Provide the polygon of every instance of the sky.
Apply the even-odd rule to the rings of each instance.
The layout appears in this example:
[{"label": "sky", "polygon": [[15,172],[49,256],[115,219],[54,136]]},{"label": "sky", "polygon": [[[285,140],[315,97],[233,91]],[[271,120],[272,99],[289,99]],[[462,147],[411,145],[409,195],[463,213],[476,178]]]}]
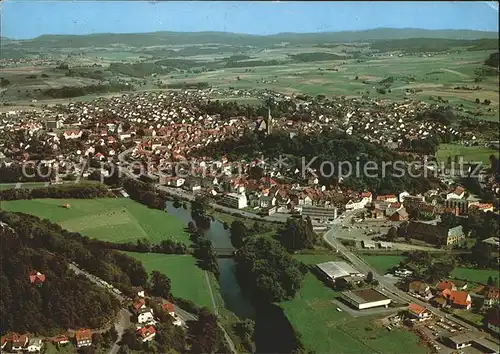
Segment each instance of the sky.
[{"label": "sky", "polygon": [[198,31],[221,31],[254,34],[271,34],[283,32],[330,32],[371,29],[383,27],[398,28],[452,29],[467,29],[499,32],[498,2],[477,1],[473,2],[454,1],[442,2],[379,1],[359,2],[334,2],[238,1],[201,2],[193,1],[100,1],[65,0],[55,1],[33,0],[4,0],[0,3],[1,9],[1,35],[8,38],[23,39],[33,38],[43,34],[129,33],[164,31],[193,32]]}]

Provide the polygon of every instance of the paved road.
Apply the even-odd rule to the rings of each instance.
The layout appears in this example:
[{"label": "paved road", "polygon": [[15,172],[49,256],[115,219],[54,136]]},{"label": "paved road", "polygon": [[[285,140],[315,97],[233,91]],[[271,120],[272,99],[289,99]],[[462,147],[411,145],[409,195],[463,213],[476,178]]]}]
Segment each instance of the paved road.
[{"label": "paved road", "polygon": [[117,354],[121,346],[119,344],[122,338],[122,336],[125,330],[126,329],[131,326],[130,316],[131,318],[131,313],[126,309],[121,309],[119,313],[119,318],[117,322],[115,324],[115,328],[118,334],[117,340],[116,341],[113,346],[109,352],[109,354]]},{"label": "paved road", "polygon": [[[359,270],[365,274],[371,271],[374,278],[378,280],[380,285],[380,290],[390,297],[395,297],[409,303],[412,302],[428,308],[432,312],[437,315],[443,317],[448,317],[448,314],[435,308],[429,307],[429,304],[413,297],[402,291],[393,284],[391,280],[378,274],[374,268],[373,268],[362,259],[349,250],[336,239],[336,236],[343,225],[345,223],[357,212],[355,211],[349,211],[344,213],[345,217],[336,219],[331,229],[323,235],[324,240],[340,253]],[[453,317],[453,321],[470,330],[476,330],[476,328],[461,321]]]}]

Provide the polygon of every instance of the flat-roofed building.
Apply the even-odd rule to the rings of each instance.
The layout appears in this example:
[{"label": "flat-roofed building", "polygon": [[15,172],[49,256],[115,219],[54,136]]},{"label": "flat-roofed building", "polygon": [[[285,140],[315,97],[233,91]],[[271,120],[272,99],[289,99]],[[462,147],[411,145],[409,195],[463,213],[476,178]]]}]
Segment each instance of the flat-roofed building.
[{"label": "flat-roofed building", "polygon": [[327,221],[334,221],[337,217],[337,208],[333,206],[328,205],[322,206],[306,205],[302,206],[301,215],[304,216],[309,216],[312,220]]},{"label": "flat-roofed building", "polygon": [[225,195],[224,195],[221,201],[221,205],[222,204],[229,207],[237,209],[242,209],[248,206],[247,198],[245,194],[243,193],[239,194],[233,193],[229,193]]},{"label": "flat-roofed building", "polygon": [[386,242],[380,241],[379,244],[380,248],[385,249],[391,249],[393,248],[393,244],[390,242]]},{"label": "flat-roofed building", "polygon": [[334,282],[334,280],[339,278],[360,277],[365,276],[346,262],[342,261],[332,261],[328,262],[321,263],[316,266],[326,277]]},{"label": "flat-roofed building", "polygon": [[476,332],[468,332],[460,334],[455,335],[448,337],[448,342],[453,348],[457,350],[472,346],[484,352],[489,353],[499,353],[499,344],[497,340],[488,336],[483,332]]},{"label": "flat-roofed building", "polygon": [[341,298],[350,304],[350,305],[359,310],[382,306],[386,307],[390,304],[392,300],[384,295],[380,292],[374,289],[364,289],[360,290],[345,291],[341,293]]},{"label": "flat-roofed building", "polygon": [[376,247],[375,242],[368,240],[363,240],[362,243],[363,244],[363,248],[370,249],[375,249]]}]

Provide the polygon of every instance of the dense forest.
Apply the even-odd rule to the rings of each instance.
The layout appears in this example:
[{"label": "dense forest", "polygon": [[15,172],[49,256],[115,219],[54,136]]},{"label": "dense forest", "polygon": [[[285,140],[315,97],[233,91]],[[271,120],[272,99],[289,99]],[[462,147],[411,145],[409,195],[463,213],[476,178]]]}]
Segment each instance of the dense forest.
[{"label": "dense forest", "polygon": [[[383,161],[394,161],[403,160],[402,157],[384,147],[376,146],[357,137],[347,135],[341,132],[327,131],[314,135],[299,134],[291,139],[287,133],[276,133],[263,137],[253,133],[248,133],[239,139],[231,140],[225,140],[219,143],[210,145],[201,149],[197,152],[202,156],[211,156],[218,157],[226,155],[231,160],[237,161],[243,158],[252,159],[262,155],[270,159],[276,158],[280,155],[287,156],[289,165],[293,169],[298,168],[300,172],[307,166],[316,170],[321,183],[327,185],[336,185],[340,174],[346,176],[349,171],[345,165],[339,167],[339,162],[349,161],[353,167],[358,162],[361,167],[368,163],[382,166]],[[395,190],[407,190],[411,192],[423,192],[431,188],[433,183],[439,183],[431,178],[411,178],[407,172],[402,175],[392,166],[386,166],[384,177],[382,167],[375,171],[371,170],[369,174],[361,174],[343,178],[342,185],[355,190],[370,190],[378,194],[384,194],[391,193]],[[332,162],[334,170],[330,170],[332,165],[324,164],[322,173],[319,172],[324,161]]]},{"label": "dense forest", "polygon": [[[44,236],[55,235],[57,232],[47,230],[43,222],[33,223],[18,215],[0,213],[0,219],[7,223],[0,226],[1,245],[0,250],[0,291],[1,295],[0,300],[0,333],[4,334],[9,331],[14,331],[22,333],[29,332],[50,335],[54,335],[64,330],[84,327],[93,328],[99,328],[114,317],[120,306],[118,301],[107,291],[96,286],[83,276],[78,276],[68,268],[68,262],[63,256],[52,253],[42,246]],[[45,281],[37,285],[31,283],[29,273],[35,270],[45,275]]]}]

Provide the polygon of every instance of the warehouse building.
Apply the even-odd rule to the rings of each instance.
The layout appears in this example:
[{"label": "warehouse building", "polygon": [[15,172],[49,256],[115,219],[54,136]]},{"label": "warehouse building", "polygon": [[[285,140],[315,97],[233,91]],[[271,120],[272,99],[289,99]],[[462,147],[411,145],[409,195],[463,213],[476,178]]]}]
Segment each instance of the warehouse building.
[{"label": "warehouse building", "polygon": [[392,300],[378,291],[374,289],[363,289],[361,290],[346,291],[341,293],[341,298],[351,305],[353,307],[359,310],[382,306],[388,307]]},{"label": "warehouse building", "polygon": [[301,215],[305,217],[309,216],[312,220],[316,220],[322,222],[335,220],[337,217],[337,207],[327,205],[323,206],[319,206],[305,205],[302,206]]},{"label": "warehouse building", "polygon": [[363,277],[364,275],[354,268],[349,264],[343,261],[329,261],[331,262],[326,262],[315,265],[325,277],[335,283],[335,279],[344,278],[352,278]]}]

